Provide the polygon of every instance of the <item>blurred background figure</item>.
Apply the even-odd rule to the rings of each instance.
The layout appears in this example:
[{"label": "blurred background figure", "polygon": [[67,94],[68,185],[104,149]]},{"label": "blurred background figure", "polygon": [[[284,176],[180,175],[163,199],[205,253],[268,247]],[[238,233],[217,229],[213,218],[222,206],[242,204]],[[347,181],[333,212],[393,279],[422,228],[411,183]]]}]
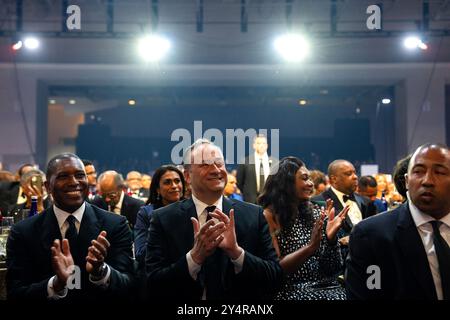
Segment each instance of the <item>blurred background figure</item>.
[{"label": "blurred background figure", "polygon": [[[25,195],[21,186],[20,181],[22,175],[31,170],[34,169],[34,165],[27,163],[20,166],[16,173],[13,181],[6,181],[0,182],[0,211],[5,214],[9,211],[10,207],[16,204],[21,204],[27,201],[26,195]],[[11,180],[11,176],[7,174],[8,180]]]},{"label": "blurred background figure", "polygon": [[91,200],[96,196],[97,192],[97,175],[95,167],[92,161],[84,159],[85,160],[82,160],[83,164],[84,164],[88,182],[89,192],[88,196],[88,200]]},{"label": "blurred background figure", "polygon": [[398,161],[394,169],[393,174],[393,178],[396,190],[399,194],[401,197],[401,199],[394,199],[398,202],[399,201],[402,203],[406,201],[407,197],[406,193],[407,191],[405,179],[405,174],[407,173],[409,162],[411,158],[411,154],[406,157]]},{"label": "blurred background figure", "polygon": [[389,202],[390,196],[389,192],[387,175],[383,173],[379,173],[375,175],[375,177],[377,184],[377,198],[381,200],[383,200],[384,197],[388,203]]},{"label": "blurred background figure", "polygon": [[380,199],[377,199],[377,181],[373,176],[367,175],[368,176],[363,176],[359,178],[358,183],[357,193],[369,199],[368,204],[368,212],[369,210],[368,216],[371,216],[381,212],[387,211],[388,207],[387,206],[387,202],[383,203]]},{"label": "blurred background figure", "polygon": [[136,217],[140,207],[144,205],[143,201],[134,198],[130,196],[124,191],[126,187],[125,183],[121,174],[117,173],[116,171],[110,170],[111,171],[106,171],[99,176],[98,181],[100,196],[97,195],[91,202],[93,204],[103,209],[126,217],[131,228],[133,228],[136,222]]},{"label": "blurred background figure", "polygon": [[149,197],[150,187],[152,179],[152,177],[151,176],[147,174],[143,174],[142,177],[142,188],[140,189],[139,196],[144,201],[146,202],[147,201]]},{"label": "blurred background figure", "polygon": [[137,171],[132,171],[128,172],[126,180],[127,192],[128,195],[134,198],[138,198],[139,200],[139,194],[142,187],[142,175]]},{"label": "blurred background figure", "polygon": [[240,194],[237,185],[237,181],[235,176],[231,174],[227,174],[227,183],[223,192],[224,196],[229,197],[227,198],[243,201],[243,197]]},{"label": "blurred background figure", "polygon": [[245,164],[240,164],[237,169],[237,184],[242,193],[244,201],[252,203],[257,203],[257,198],[262,191],[265,183],[269,175],[271,166],[275,161],[276,159],[269,157],[267,153],[268,147],[267,137],[264,135],[259,135],[254,138],[253,145],[254,153],[249,155],[245,160]]},{"label": "blurred background figure", "polygon": [[318,170],[311,170],[310,173],[311,180],[313,181],[314,185],[314,196],[320,194],[324,191],[325,191],[328,186],[327,179],[326,175],[322,172]]},{"label": "blurred background figure", "polygon": [[3,170],[1,171],[0,172],[0,182],[14,182],[15,180],[15,175],[12,173],[8,171]]},{"label": "blurred background figure", "polygon": [[45,174],[40,170],[36,169],[26,170],[26,173],[22,174],[20,181],[20,185],[26,198],[25,202],[18,204],[17,203],[10,206],[8,215],[14,217],[14,221],[17,222],[24,219],[24,218],[28,217],[28,213],[31,208],[31,201],[32,196],[37,196],[37,211],[40,212],[52,206],[52,201],[48,195],[44,185],[45,181]]}]

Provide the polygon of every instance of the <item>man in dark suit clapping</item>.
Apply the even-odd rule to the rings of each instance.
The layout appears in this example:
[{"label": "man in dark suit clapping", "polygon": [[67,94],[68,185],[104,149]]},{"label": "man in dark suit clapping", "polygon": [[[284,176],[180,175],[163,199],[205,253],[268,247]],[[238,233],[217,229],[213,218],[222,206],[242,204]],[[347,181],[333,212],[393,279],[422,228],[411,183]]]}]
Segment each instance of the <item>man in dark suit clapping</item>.
[{"label": "man in dark suit clapping", "polygon": [[46,187],[53,198],[55,205],[39,214],[15,224],[10,233],[7,246],[7,285],[8,299],[19,300],[25,299],[42,300],[50,299],[83,300],[125,298],[129,296],[134,276],[134,264],[132,258],[132,250],[131,233],[124,218],[102,210],[85,202],[88,192],[88,184],[83,163],[76,155],[67,153],[56,156],[48,163]]},{"label": "man in dark suit clapping", "polygon": [[363,221],[355,227],[350,237],[350,249],[347,262],[346,283],[349,299],[391,299],[450,300],[450,152],[446,146],[434,144],[427,144],[418,148],[414,153],[409,163],[406,179],[408,201],[392,211],[380,214]]},{"label": "man in dark suit clapping", "polygon": [[262,298],[276,289],[281,280],[282,273],[261,208],[252,204],[228,199],[222,196],[227,179],[223,155],[219,148],[207,140],[197,140],[187,151],[184,158],[186,180],[190,183],[192,190],[192,198],[166,206],[155,211],[150,224],[146,260],[146,268],[149,296],[159,299],[182,299],[186,300],[217,299]]}]

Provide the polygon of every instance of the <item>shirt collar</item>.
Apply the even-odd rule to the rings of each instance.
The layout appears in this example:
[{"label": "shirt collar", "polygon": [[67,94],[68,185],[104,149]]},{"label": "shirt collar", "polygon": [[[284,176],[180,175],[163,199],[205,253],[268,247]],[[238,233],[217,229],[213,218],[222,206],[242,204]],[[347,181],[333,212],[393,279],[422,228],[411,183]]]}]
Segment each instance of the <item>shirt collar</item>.
[{"label": "shirt collar", "polygon": [[345,194],[339,191],[332,186],[330,187],[331,189],[336,195],[341,202],[342,203],[344,203],[343,198],[343,197]]},{"label": "shirt collar", "polygon": [[83,202],[83,204],[76,210],[72,213],[69,213],[59,208],[55,205],[53,205],[54,212],[58,222],[59,227],[61,228],[64,223],[69,215],[71,215],[75,217],[80,224],[84,214],[85,208],[85,202]]},{"label": "shirt collar", "polygon": [[[407,191],[407,195],[409,208],[416,227],[419,227],[436,219],[429,215],[420,211],[411,200],[409,193],[409,191]],[[440,221],[449,227],[450,227],[450,214],[448,214],[438,221]]]},{"label": "shirt collar", "polygon": [[256,161],[258,161],[259,162],[262,157],[263,161],[263,162],[267,162],[269,159],[267,152],[262,155],[262,156],[255,152],[254,154],[255,160]]},{"label": "shirt collar", "polygon": [[[193,201],[196,208],[197,216],[200,217],[201,213],[210,205],[206,204],[194,196],[194,194],[191,195]],[[223,196],[221,196],[213,205],[221,211],[223,211],[222,208]]]},{"label": "shirt collar", "polygon": [[123,190],[122,189],[119,201],[115,206],[115,208],[121,209],[124,197],[124,193],[125,194]]}]

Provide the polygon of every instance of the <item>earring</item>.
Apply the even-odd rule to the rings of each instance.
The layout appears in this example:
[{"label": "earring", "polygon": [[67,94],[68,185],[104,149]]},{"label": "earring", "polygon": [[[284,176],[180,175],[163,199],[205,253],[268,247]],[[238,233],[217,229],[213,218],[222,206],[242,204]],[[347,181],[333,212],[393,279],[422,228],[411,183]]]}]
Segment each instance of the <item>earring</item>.
[{"label": "earring", "polygon": [[159,193],[158,192],[156,199],[158,202],[161,200],[161,197]]}]

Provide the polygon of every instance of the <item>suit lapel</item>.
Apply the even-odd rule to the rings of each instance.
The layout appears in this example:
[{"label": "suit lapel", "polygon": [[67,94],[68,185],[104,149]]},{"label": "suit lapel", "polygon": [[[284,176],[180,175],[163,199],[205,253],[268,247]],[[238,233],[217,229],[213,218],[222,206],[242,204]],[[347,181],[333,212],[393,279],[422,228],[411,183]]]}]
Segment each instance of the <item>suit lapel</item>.
[{"label": "suit lapel", "polygon": [[355,198],[361,213],[362,217],[362,219],[368,218],[371,215],[369,209],[369,203],[365,202],[364,198],[361,196],[355,193]]},{"label": "suit lapel", "polygon": [[[344,208],[341,203],[341,202],[331,188],[327,190],[329,196],[333,201],[333,205],[335,209],[335,215],[339,214],[343,209]],[[353,226],[353,224],[349,216],[350,215],[347,215],[344,222],[343,229],[348,233],[352,230]]]},{"label": "suit lapel", "polygon": [[223,197],[222,206],[223,206],[222,210],[228,217],[230,211],[233,207],[233,202],[227,198],[225,197]]},{"label": "suit lapel", "polygon": [[336,214],[340,212],[343,208],[343,207],[340,201],[337,196],[332,190],[331,188],[326,191],[328,195],[328,196],[332,201],[333,199],[333,205],[338,212],[336,212]]},{"label": "suit lapel", "polygon": [[[220,250],[216,250],[216,258],[218,262],[219,266],[219,270],[221,278],[220,279],[221,281],[220,286],[223,290],[228,291],[228,285],[231,281],[227,281],[227,277],[233,273],[228,269],[232,266],[229,257],[223,252],[225,251],[218,249]],[[229,217],[230,210],[234,208],[234,204],[229,198],[223,197],[222,208],[224,213]],[[235,220],[235,231],[236,229],[236,218]],[[238,236],[238,232],[236,232],[236,237]],[[237,239],[238,244],[240,239]],[[236,211],[234,216],[236,217]]]},{"label": "suit lapel", "polygon": [[399,245],[406,259],[406,265],[411,269],[417,281],[420,285],[429,299],[437,300],[437,298],[433,280],[430,269],[429,264],[424,247],[416,226],[413,220],[407,203],[403,204],[399,213],[399,219],[397,225],[397,236]]},{"label": "suit lapel", "polygon": [[180,203],[181,210],[179,214],[181,215],[179,221],[184,221],[183,225],[187,226],[179,230],[183,230],[183,233],[180,238],[182,241],[180,244],[184,250],[188,251],[192,248],[194,241],[194,233],[191,218],[192,216],[198,220],[198,216],[197,214],[195,205],[192,199],[188,199]]},{"label": "suit lapel", "polygon": [[84,212],[79,231],[78,238],[78,243],[79,247],[82,251],[78,252],[78,259],[80,259],[80,263],[83,262],[84,264],[84,258],[87,254],[88,251],[84,252],[87,248],[91,246],[91,241],[97,238],[97,237],[101,231],[100,221],[98,220],[93,208],[90,204],[86,203],[85,212]]},{"label": "suit lapel", "polygon": [[50,252],[50,249],[53,244],[54,240],[57,239],[61,240],[62,237],[58,222],[54,213],[53,207],[52,205],[49,209],[45,210],[42,214],[43,221],[42,224],[42,228],[39,232],[41,235],[41,242],[44,248],[44,252]]},{"label": "suit lapel", "polygon": [[120,214],[125,217],[126,217],[129,222],[129,217],[127,216],[127,212],[126,212],[125,208],[127,208],[129,204],[128,203],[128,195],[126,194],[124,194],[124,196],[121,206]]}]

